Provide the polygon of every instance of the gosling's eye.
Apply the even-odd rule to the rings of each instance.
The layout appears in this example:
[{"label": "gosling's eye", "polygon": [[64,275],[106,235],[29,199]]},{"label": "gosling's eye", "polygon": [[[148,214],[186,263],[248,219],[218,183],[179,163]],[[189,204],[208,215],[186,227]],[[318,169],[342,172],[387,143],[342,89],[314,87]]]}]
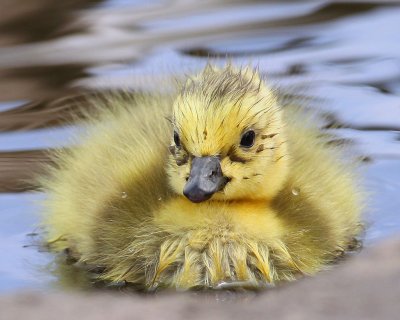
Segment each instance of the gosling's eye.
[{"label": "gosling's eye", "polygon": [[240,146],[247,148],[249,148],[253,146],[254,145],[255,137],[255,133],[253,130],[249,130],[242,135],[240,143]]},{"label": "gosling's eye", "polygon": [[179,135],[175,130],[174,133],[174,142],[177,147],[180,147],[181,143],[180,144],[180,139]]}]

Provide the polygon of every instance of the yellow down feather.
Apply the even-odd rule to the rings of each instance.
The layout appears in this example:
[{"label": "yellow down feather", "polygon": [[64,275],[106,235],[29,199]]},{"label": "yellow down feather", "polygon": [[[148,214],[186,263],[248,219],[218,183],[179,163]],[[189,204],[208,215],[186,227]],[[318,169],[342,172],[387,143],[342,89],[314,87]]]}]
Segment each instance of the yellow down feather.
[{"label": "yellow down feather", "polygon": [[[221,69],[208,65],[205,70],[189,79],[175,96],[154,96],[110,97],[85,126],[85,133],[78,136],[77,145],[67,151],[59,151],[55,156],[57,166],[42,183],[48,194],[42,219],[48,233],[48,241],[54,250],[66,249],[84,265],[102,267],[100,280],[132,282],[148,289],[161,286],[183,288],[216,286],[223,281],[244,281],[258,285],[293,279],[302,274],[313,274],[332,261],[349,246],[360,231],[360,215],[363,200],[354,172],[354,166],[344,160],[341,151],[327,143],[328,138],[312,125],[312,119],[301,108],[281,107],[273,91],[267,87],[257,72],[248,68],[236,69],[229,65]],[[194,157],[218,156],[223,174],[230,179],[225,187],[206,201],[194,204],[182,194]],[[256,133],[254,146],[245,149],[240,146],[240,136],[249,128]],[[180,135],[182,146],[174,145],[173,131]]]}]

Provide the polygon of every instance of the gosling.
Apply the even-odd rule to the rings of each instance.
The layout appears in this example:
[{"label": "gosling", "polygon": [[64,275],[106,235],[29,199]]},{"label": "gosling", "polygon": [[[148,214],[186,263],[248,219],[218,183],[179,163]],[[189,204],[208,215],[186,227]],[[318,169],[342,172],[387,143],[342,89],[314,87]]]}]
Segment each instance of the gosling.
[{"label": "gosling", "polygon": [[259,286],[293,280],[304,274],[311,275],[322,269],[348,249],[361,230],[360,216],[363,200],[353,167],[346,162],[341,151],[327,142],[327,138],[313,124],[306,112],[300,108],[281,107],[275,94],[263,81],[258,72],[248,68],[239,69],[230,65],[220,68],[209,65],[201,72],[188,79],[174,97],[134,96],[129,100],[113,96],[88,122],[85,133],[78,136],[79,144],[67,151],[59,150],[54,157],[57,164],[42,183],[48,195],[45,205],[43,223],[48,232],[47,241],[55,251],[66,250],[83,265],[101,268],[98,280],[139,285],[148,290],[161,287],[185,289],[217,287],[222,283],[249,283]]}]

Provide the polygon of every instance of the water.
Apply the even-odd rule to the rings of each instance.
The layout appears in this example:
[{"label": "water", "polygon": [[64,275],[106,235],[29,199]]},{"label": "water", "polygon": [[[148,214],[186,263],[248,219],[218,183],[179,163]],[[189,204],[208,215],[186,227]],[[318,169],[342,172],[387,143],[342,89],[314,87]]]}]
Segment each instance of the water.
[{"label": "water", "polygon": [[152,91],[168,90],[164,81],[201,69],[210,56],[222,64],[228,54],[238,64],[256,63],[272,85],[291,92],[300,92],[316,99],[315,107],[330,115],[330,119],[341,128],[331,129],[342,138],[353,140],[354,146],[367,161],[364,166],[365,185],[372,194],[366,214],[368,225],[365,243],[369,245],[400,231],[400,197],[400,62],[400,6],[393,1],[283,1],[279,2],[257,1],[125,1],[89,1],[79,0],[64,2],[41,0],[30,3],[17,0],[3,12],[0,24],[0,179],[0,233],[0,291],[11,291],[21,288],[50,289],[54,280],[50,274],[41,271],[53,260],[48,254],[38,252],[37,247],[22,247],[31,243],[36,224],[38,209],[34,203],[44,195],[30,193],[32,186],[28,181],[45,157],[42,150],[56,146],[68,146],[68,138],[77,129],[69,121],[68,114],[75,110],[71,102],[80,102],[83,94],[96,90],[136,89]]}]

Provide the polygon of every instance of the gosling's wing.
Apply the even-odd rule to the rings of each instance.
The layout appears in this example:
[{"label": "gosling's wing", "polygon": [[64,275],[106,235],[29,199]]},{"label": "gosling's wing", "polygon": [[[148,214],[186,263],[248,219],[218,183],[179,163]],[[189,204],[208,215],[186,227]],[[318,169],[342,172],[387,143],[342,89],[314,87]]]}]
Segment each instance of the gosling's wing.
[{"label": "gosling's wing", "polygon": [[66,151],[59,151],[55,157],[57,166],[43,183],[49,197],[45,203],[45,224],[47,224],[51,239],[66,235],[70,242],[76,243],[79,252],[88,252],[94,241],[92,235],[105,221],[118,219],[122,224],[131,225],[148,216],[160,203],[159,199],[169,197],[165,171],[166,159],[171,129],[168,119],[172,103],[170,97],[136,96],[129,98],[125,96],[114,96],[103,100],[99,105],[95,114],[87,114],[88,121],[83,126],[83,133],[78,134],[74,141],[76,146]]},{"label": "gosling's wing", "polygon": [[327,239],[326,243],[318,245],[328,251],[345,247],[349,240],[360,233],[360,217],[363,206],[364,197],[357,171],[356,163],[349,156],[349,151],[344,146],[331,143],[333,136],[324,133],[317,127],[318,115],[314,112],[306,111],[300,108],[286,108],[285,113],[285,119],[288,135],[288,139],[291,161],[290,178],[278,201],[281,211],[285,213],[288,223],[305,233],[310,235],[310,242],[314,239]]}]

